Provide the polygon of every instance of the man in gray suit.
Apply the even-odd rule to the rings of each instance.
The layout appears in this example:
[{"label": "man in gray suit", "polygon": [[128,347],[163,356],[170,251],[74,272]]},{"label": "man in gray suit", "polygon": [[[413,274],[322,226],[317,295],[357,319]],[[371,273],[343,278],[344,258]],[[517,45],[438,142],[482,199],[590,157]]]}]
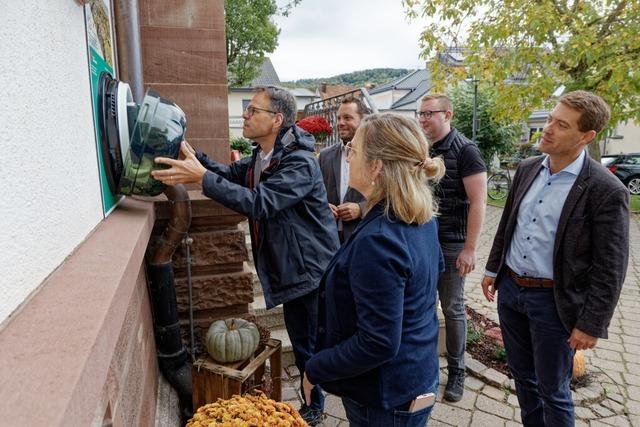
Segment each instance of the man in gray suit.
[{"label": "man in gray suit", "polygon": [[362,194],[348,185],[349,172],[349,166],[346,159],[345,145],[351,141],[364,115],[370,114],[370,110],[361,99],[354,97],[344,97],[338,110],[337,122],[338,133],[342,143],[331,146],[325,149],[320,153],[319,162],[327,194],[329,205],[337,222],[339,236],[341,244],[347,239],[356,227],[364,213],[366,202]]},{"label": "man in gray suit", "polygon": [[516,172],[487,264],[482,286],[485,297],[492,302],[498,289],[498,312],[509,366],[515,381],[524,426],[572,426],[576,423],[570,388],[574,351],[595,348],[598,338],[607,338],[607,329],[618,300],[627,269],[629,229],[629,192],[619,180],[598,162],[589,157],[585,148],[607,124],[610,116],[609,106],[599,97],[586,91],[574,91],[561,97],[547,119],[539,149],[544,155],[524,160]]}]

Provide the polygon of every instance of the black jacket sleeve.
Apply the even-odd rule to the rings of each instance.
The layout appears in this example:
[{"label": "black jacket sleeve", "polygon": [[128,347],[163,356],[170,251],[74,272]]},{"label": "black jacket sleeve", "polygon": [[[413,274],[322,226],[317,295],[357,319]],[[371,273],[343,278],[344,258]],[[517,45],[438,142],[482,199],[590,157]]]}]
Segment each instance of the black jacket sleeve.
[{"label": "black jacket sleeve", "polygon": [[595,337],[607,338],[607,329],[620,295],[628,264],[629,242],[629,194],[626,188],[618,188],[601,199],[593,214],[592,229],[592,268],[588,276],[587,297],[583,307],[578,316],[575,327],[588,334]]},{"label": "black jacket sleeve", "polygon": [[311,154],[307,156],[301,153],[286,156],[269,178],[259,183],[255,188],[251,189],[236,183],[239,168],[230,167],[228,171],[224,169],[209,170],[205,175],[202,182],[203,192],[206,196],[219,202],[227,207],[245,215],[254,220],[272,217],[277,213],[296,204],[312,191],[315,179],[314,175],[320,173],[318,166]]},{"label": "black jacket sleeve", "polygon": [[244,184],[245,176],[251,161],[251,157],[247,157],[239,160],[229,165],[227,165],[211,160],[204,152],[197,152],[196,157],[206,169],[217,174],[230,181],[237,184]]}]

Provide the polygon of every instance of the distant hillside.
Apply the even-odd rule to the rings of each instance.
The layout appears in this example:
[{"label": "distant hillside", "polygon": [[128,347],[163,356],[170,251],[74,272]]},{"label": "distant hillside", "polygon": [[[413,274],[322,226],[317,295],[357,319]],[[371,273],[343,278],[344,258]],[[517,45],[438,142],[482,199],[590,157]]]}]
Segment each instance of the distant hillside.
[{"label": "distant hillside", "polygon": [[288,87],[300,87],[312,89],[319,87],[321,83],[334,84],[343,84],[358,87],[362,87],[366,85],[378,86],[405,75],[413,70],[406,69],[384,68],[377,68],[358,71],[325,78],[303,79],[293,81],[283,82],[283,86]]}]

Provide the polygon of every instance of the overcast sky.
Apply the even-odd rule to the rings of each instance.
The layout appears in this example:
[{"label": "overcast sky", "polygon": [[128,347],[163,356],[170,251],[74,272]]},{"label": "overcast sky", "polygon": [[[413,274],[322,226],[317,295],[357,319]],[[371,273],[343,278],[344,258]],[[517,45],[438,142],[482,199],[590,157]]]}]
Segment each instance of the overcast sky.
[{"label": "overcast sky", "polygon": [[[270,56],[281,81],[295,80],[305,78],[328,77],[339,74],[371,68],[407,68],[411,69],[424,68],[424,62],[419,56],[419,35],[425,23],[416,21],[410,23],[406,20],[401,0],[302,0],[301,4],[294,8],[288,17],[276,17],[276,23],[281,30],[278,49]],[[286,0],[277,0],[278,5],[285,4]]]}]

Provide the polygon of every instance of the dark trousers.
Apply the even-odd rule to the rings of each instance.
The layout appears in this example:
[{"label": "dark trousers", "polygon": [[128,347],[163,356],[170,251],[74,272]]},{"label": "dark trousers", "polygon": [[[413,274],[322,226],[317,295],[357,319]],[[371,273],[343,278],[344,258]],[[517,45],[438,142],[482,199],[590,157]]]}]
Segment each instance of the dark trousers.
[{"label": "dark trousers", "polygon": [[562,324],[557,313],[552,289],[525,288],[518,285],[506,274],[498,281],[498,310],[501,329],[507,355],[508,364],[515,381],[517,394],[521,410],[522,423],[526,426],[551,426],[555,427],[574,426],[575,422],[573,405],[570,389],[574,351],[568,345],[569,334]]},{"label": "dark trousers", "polygon": [[441,274],[438,284],[438,294],[445,321],[447,359],[448,367],[463,370],[465,369],[465,363],[464,356],[466,347],[467,329],[467,317],[464,302],[464,290],[465,278],[460,276],[458,268],[456,266],[456,261],[465,244],[463,243],[446,243],[442,242],[441,247],[445,262],[445,271]]},{"label": "dark trousers", "polygon": [[424,427],[434,406],[427,407],[413,413],[410,413],[405,410],[387,410],[380,408],[369,408],[351,399],[344,397],[342,400],[349,423],[350,427]]},{"label": "dark trousers", "polygon": [[[315,337],[317,325],[318,313],[318,289],[283,304],[283,311],[285,324],[289,337],[291,341],[296,365],[300,373],[301,389],[302,394],[302,381],[305,370],[305,364],[312,357],[315,346]],[[320,387],[316,386],[312,391],[312,401],[310,407],[314,409],[324,410],[324,396]]]}]

